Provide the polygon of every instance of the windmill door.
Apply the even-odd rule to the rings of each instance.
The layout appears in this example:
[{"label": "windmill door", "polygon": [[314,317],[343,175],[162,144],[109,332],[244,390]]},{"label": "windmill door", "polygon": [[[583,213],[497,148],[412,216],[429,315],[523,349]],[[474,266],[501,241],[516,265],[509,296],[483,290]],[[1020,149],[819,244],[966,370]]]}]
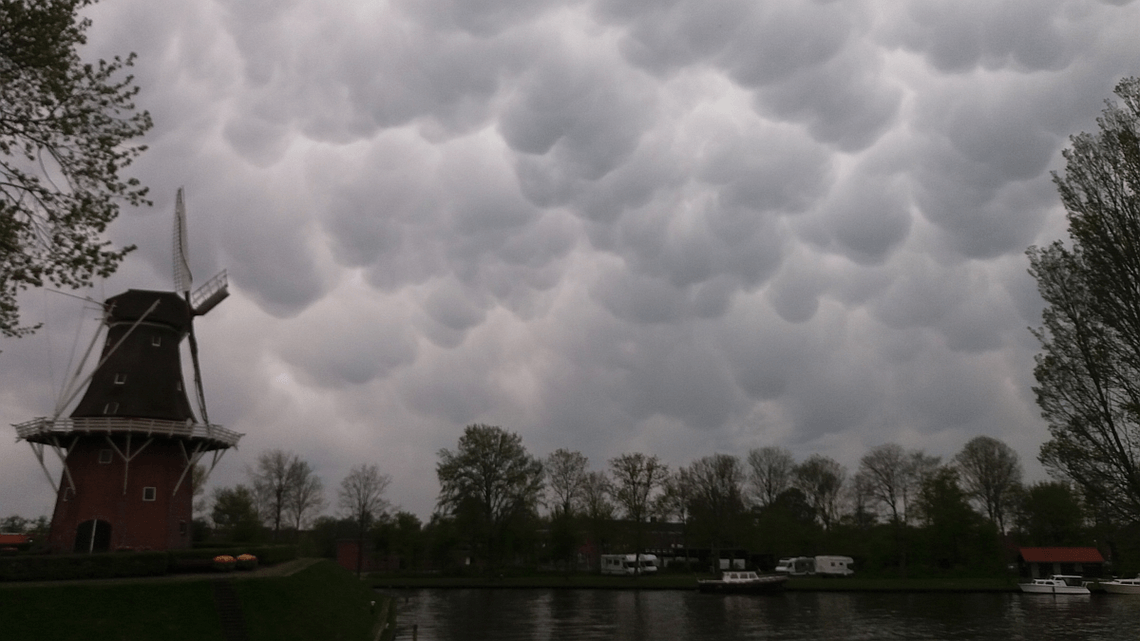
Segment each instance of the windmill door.
[{"label": "windmill door", "polygon": [[79,553],[102,552],[109,551],[111,538],[111,526],[109,522],[97,519],[81,522],[77,528],[74,552]]}]

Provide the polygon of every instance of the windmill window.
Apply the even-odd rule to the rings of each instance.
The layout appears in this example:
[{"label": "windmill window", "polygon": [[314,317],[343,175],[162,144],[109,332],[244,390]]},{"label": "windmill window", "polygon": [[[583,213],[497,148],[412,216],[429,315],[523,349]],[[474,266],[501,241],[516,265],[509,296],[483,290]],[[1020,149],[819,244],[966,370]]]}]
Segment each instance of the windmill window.
[{"label": "windmill window", "polygon": [[153,486],[143,487],[143,501],[155,501],[157,492],[156,491],[156,487]]},{"label": "windmill window", "polygon": [[156,347],[161,346],[161,336],[152,336],[152,346]]},{"label": "windmill window", "polygon": [[179,520],[179,534],[184,537],[187,533],[187,524],[185,520]]},{"label": "windmill window", "polygon": [[99,451],[98,460],[99,464],[110,464],[112,461],[112,450],[108,449],[104,449]]},{"label": "windmill window", "polygon": [[126,373],[115,373],[114,384],[119,385],[125,384],[126,380]]},{"label": "windmill window", "polygon": [[64,489],[63,494],[62,500],[66,502],[70,500],[74,496],[74,492],[72,488],[68,487]]},{"label": "windmill window", "polygon": [[116,402],[110,402],[105,405],[103,412],[106,415],[112,415],[118,412],[119,404]]},{"label": "windmill window", "polygon": [[180,381],[176,381],[176,391],[182,391],[182,382]]}]

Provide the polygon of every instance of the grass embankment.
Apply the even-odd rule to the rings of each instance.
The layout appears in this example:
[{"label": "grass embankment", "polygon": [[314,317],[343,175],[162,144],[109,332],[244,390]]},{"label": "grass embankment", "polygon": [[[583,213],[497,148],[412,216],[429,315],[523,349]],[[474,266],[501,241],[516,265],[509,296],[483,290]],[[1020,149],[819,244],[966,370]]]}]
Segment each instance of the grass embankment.
[{"label": "grass embankment", "polygon": [[[485,577],[475,576],[455,577],[433,576],[374,576],[369,579],[374,588],[428,588],[603,589],[695,590],[698,578],[712,578],[712,575],[693,575],[665,573],[653,576],[637,577],[605,576],[597,574],[575,574],[567,575],[541,574],[522,576]],[[928,592],[993,592],[1014,591],[1018,589],[1015,580],[1008,578],[934,578],[912,579],[847,577],[843,578],[794,578],[787,581],[787,589],[793,591]]]},{"label": "grass embankment", "polygon": [[[207,641],[224,639],[214,600],[212,580],[174,580],[49,586],[4,585],[0,590],[0,637],[8,641],[54,640],[111,641]],[[383,600],[353,575],[330,561],[322,561],[291,576],[242,579],[234,581],[251,641],[369,640]],[[370,602],[376,601],[375,614]]]}]

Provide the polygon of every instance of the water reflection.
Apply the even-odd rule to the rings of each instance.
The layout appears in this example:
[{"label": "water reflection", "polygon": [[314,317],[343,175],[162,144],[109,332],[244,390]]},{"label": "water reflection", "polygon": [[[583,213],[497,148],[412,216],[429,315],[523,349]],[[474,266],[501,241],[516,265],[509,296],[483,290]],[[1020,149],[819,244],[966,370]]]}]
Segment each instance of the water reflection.
[{"label": "water reflection", "polygon": [[499,640],[584,641],[603,639],[690,639],[696,641],[730,639],[767,639],[799,641],[906,639],[941,641],[961,639],[1003,641],[1070,639],[1116,641],[1133,638],[1140,627],[1140,597],[1113,596],[1057,597],[1046,595],[996,594],[883,594],[789,593],[777,596],[705,595],[690,591],[525,590],[418,590],[395,592],[400,607],[396,639],[412,639],[412,626],[417,624],[419,641]]}]

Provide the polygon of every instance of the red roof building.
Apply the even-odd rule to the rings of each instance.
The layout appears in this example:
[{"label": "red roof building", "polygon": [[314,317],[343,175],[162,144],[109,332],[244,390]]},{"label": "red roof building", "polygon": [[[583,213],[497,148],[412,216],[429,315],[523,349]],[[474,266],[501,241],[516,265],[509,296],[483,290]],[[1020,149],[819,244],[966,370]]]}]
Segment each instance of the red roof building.
[{"label": "red roof building", "polygon": [[1019,551],[1019,565],[1022,575],[1032,578],[1045,577],[1054,574],[1074,574],[1098,578],[1102,574],[1105,559],[1095,547],[1021,547]]}]

